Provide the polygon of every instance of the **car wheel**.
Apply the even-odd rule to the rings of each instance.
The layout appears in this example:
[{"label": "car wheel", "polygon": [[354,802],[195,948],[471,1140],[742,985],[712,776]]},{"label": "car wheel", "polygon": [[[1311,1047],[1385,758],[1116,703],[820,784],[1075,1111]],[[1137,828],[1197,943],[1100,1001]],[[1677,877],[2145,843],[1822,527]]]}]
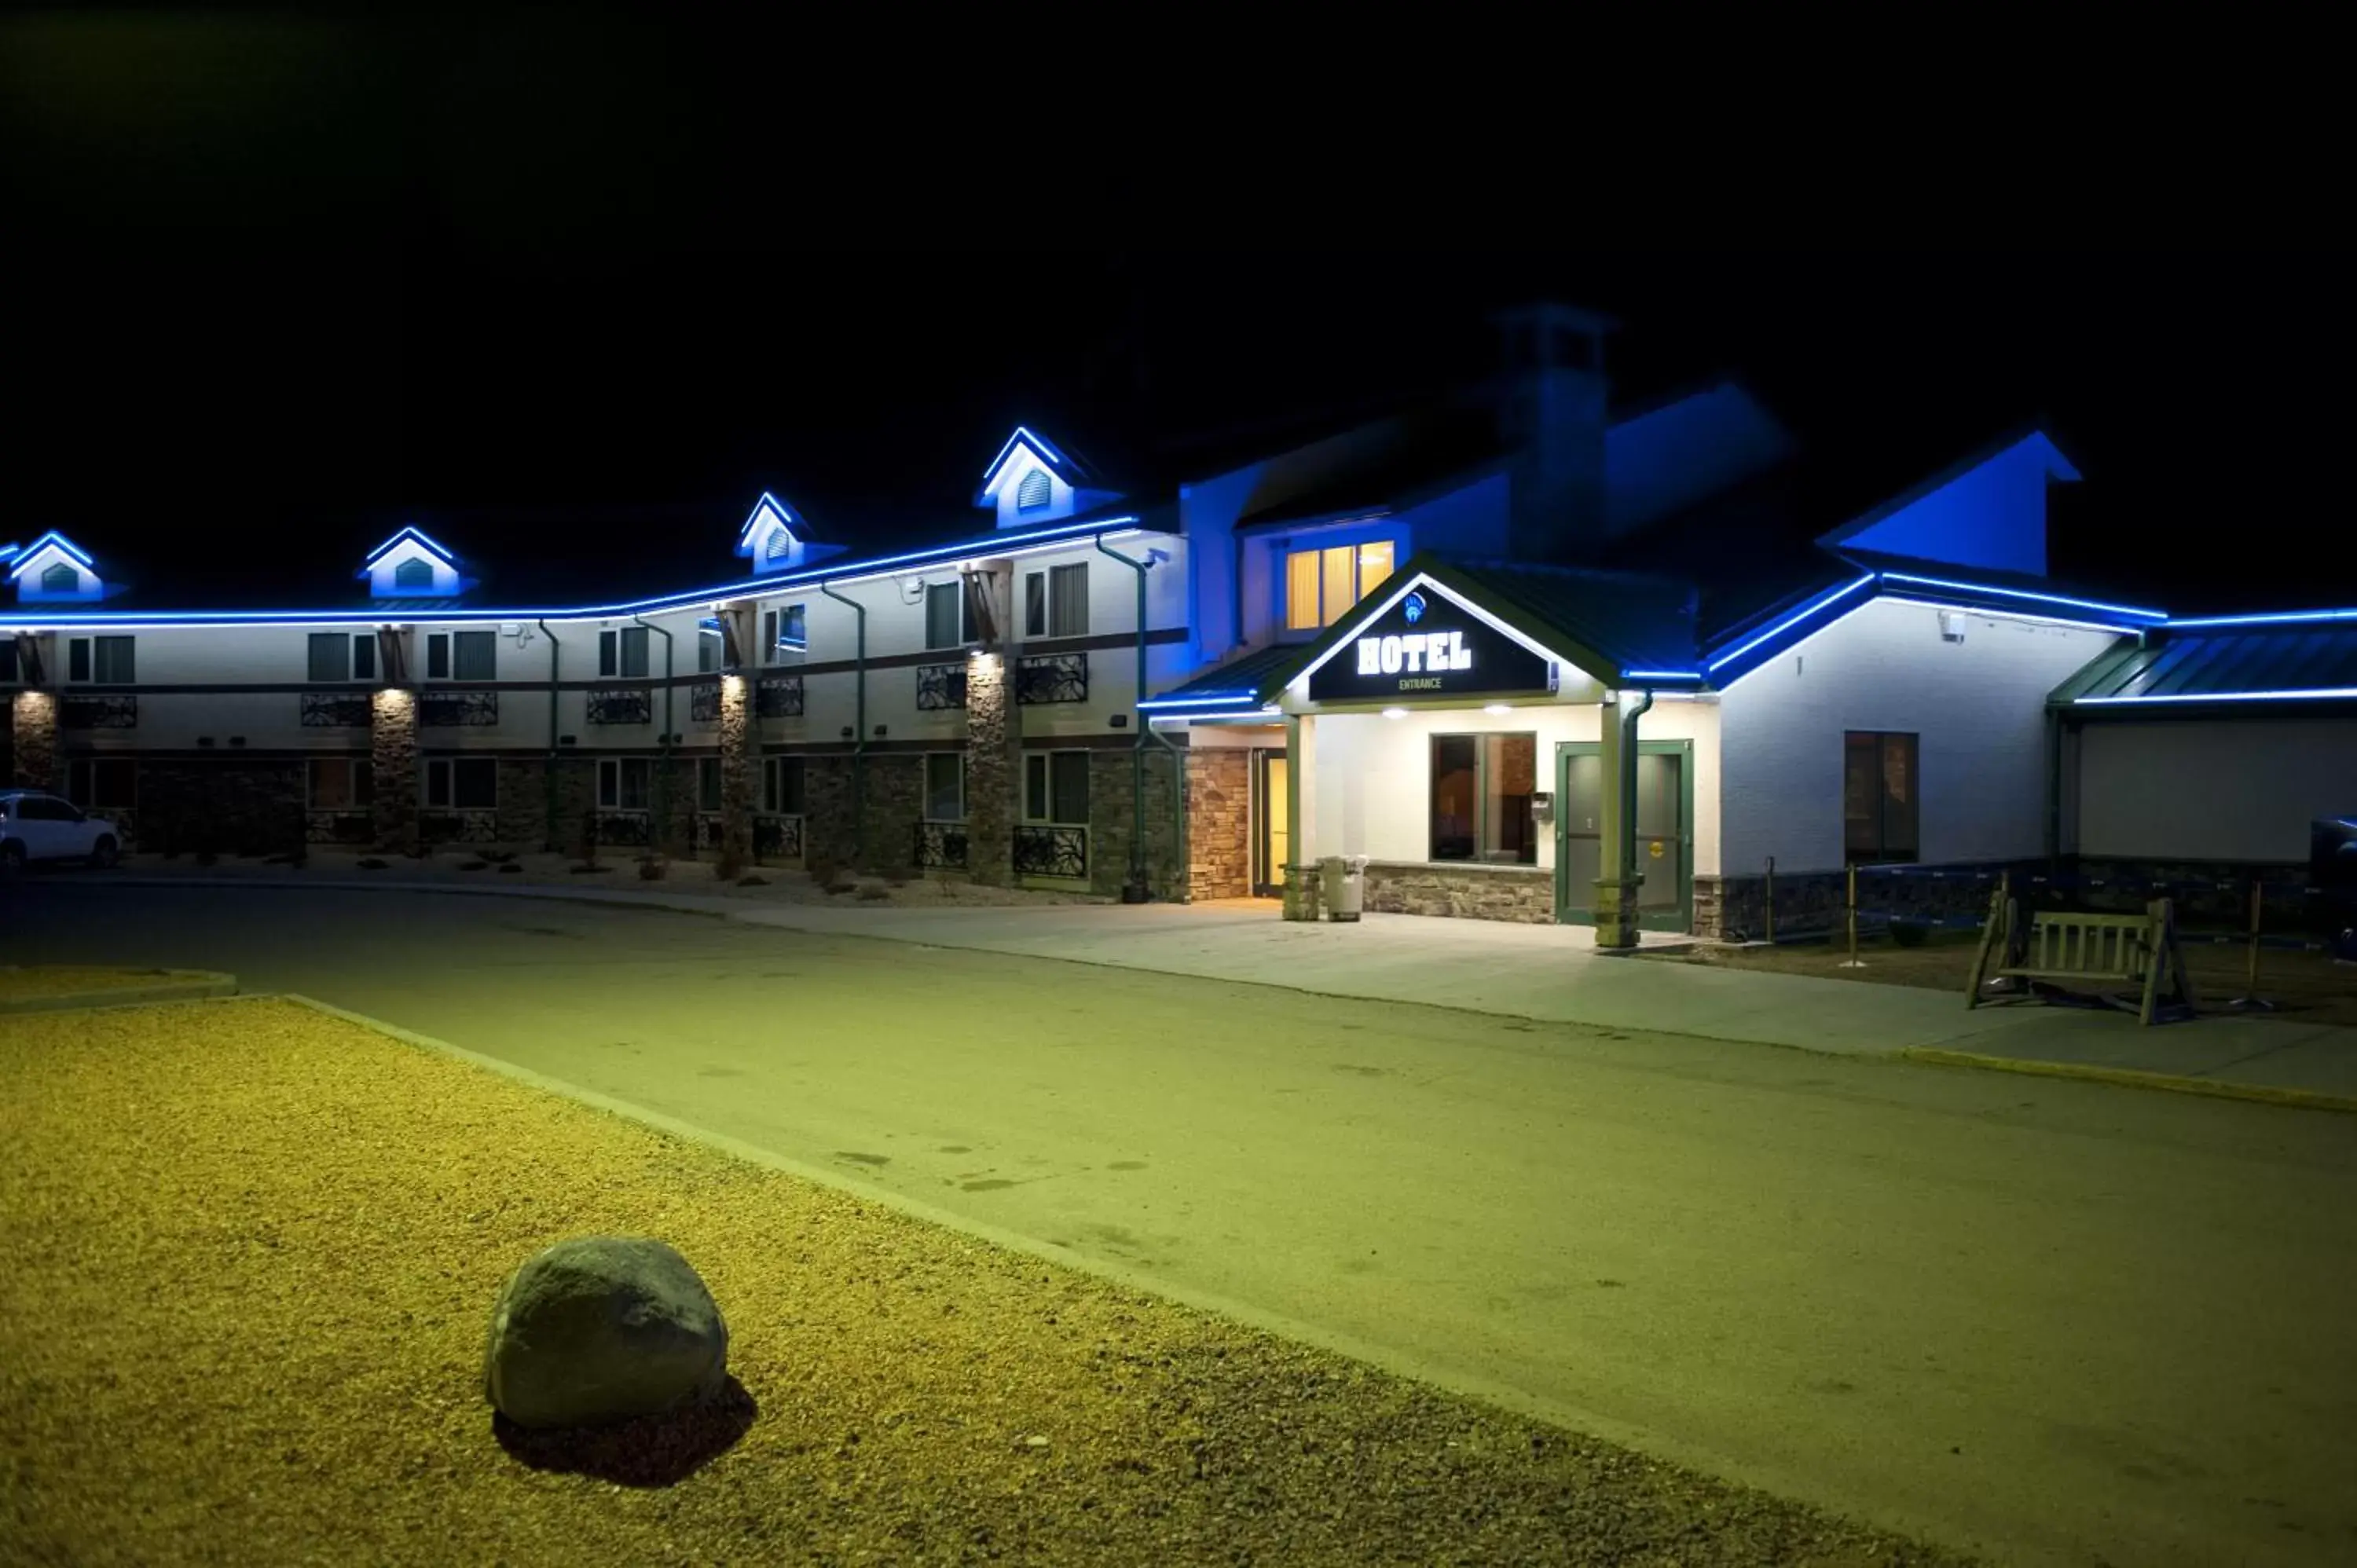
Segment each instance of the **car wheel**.
[{"label": "car wheel", "polygon": [[119,857],[119,846],[116,839],[111,835],[102,835],[96,843],[89,858],[90,865],[101,869],[113,868]]},{"label": "car wheel", "polygon": [[13,878],[21,873],[27,861],[22,844],[13,842],[0,843],[0,878]]}]

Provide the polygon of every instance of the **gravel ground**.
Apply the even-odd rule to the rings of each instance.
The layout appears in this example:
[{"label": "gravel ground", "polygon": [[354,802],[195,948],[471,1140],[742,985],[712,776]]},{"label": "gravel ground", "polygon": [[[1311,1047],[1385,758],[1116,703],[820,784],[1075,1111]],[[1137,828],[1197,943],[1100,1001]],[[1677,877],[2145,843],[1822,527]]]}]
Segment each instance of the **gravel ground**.
[{"label": "gravel ground", "polygon": [[[874,1204],[727,1157],[282,1001],[257,999],[0,1019],[0,1212],[13,1251],[0,1280],[0,1557],[39,1563],[780,1563],[1933,1564],[1961,1560],[920,1223]],[[493,1421],[479,1385],[489,1303],[512,1264],[561,1235],[609,1230],[662,1235],[698,1265],[730,1321],[735,1386],[713,1410],[583,1439],[527,1440]]]},{"label": "gravel ground", "polygon": [[0,1003],[88,993],[149,987],[169,978],[169,971],[96,966],[48,965],[29,967],[0,966]]}]

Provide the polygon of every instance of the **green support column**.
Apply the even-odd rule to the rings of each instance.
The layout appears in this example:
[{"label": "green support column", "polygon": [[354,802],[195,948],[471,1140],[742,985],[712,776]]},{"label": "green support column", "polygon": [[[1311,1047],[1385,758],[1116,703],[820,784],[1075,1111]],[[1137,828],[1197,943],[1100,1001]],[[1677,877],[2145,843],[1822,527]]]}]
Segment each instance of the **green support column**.
[{"label": "green support column", "polygon": [[1319,890],[1309,865],[1314,820],[1312,805],[1315,759],[1315,720],[1311,717],[1289,714],[1286,718],[1287,771],[1286,827],[1289,862],[1283,890],[1283,918],[1315,922],[1319,917]]},{"label": "green support column", "polygon": [[1599,728],[1601,777],[1599,868],[1594,907],[1596,946],[1602,950],[1630,950],[1639,943],[1638,896],[1644,876],[1637,868],[1635,849],[1636,774],[1639,717],[1652,705],[1652,694],[1623,692],[1601,708]]}]

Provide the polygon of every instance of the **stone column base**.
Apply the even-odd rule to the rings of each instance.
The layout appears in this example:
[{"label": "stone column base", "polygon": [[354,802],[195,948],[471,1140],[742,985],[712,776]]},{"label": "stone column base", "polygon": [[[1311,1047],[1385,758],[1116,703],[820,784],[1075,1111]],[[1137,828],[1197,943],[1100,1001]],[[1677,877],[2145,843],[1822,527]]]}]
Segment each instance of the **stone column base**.
[{"label": "stone column base", "polygon": [[1628,950],[1640,945],[1638,901],[1642,876],[1634,876],[1622,881],[1598,880],[1595,885],[1594,916],[1597,949],[1609,950]]}]

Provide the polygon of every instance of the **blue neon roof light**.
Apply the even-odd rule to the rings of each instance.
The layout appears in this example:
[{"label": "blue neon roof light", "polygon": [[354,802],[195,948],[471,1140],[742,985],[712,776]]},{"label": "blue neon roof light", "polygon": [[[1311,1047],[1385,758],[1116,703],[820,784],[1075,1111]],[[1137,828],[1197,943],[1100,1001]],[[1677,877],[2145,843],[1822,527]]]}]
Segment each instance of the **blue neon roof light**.
[{"label": "blue neon roof light", "polygon": [[1883,572],[1878,575],[1883,581],[1910,583],[1955,591],[2042,602],[2162,622],[2169,618],[2165,611],[2112,604],[2059,595],[1931,577],[1899,572]]},{"label": "blue neon roof light", "polygon": [[33,561],[48,548],[54,547],[85,568],[95,572],[94,560],[55,529],[45,532],[25,547],[16,558],[9,575],[12,581],[28,570]]},{"label": "blue neon roof light", "polygon": [[364,559],[363,575],[389,553],[404,542],[414,542],[446,565],[455,566],[456,557],[445,547],[413,525],[405,525],[378,546]]}]

